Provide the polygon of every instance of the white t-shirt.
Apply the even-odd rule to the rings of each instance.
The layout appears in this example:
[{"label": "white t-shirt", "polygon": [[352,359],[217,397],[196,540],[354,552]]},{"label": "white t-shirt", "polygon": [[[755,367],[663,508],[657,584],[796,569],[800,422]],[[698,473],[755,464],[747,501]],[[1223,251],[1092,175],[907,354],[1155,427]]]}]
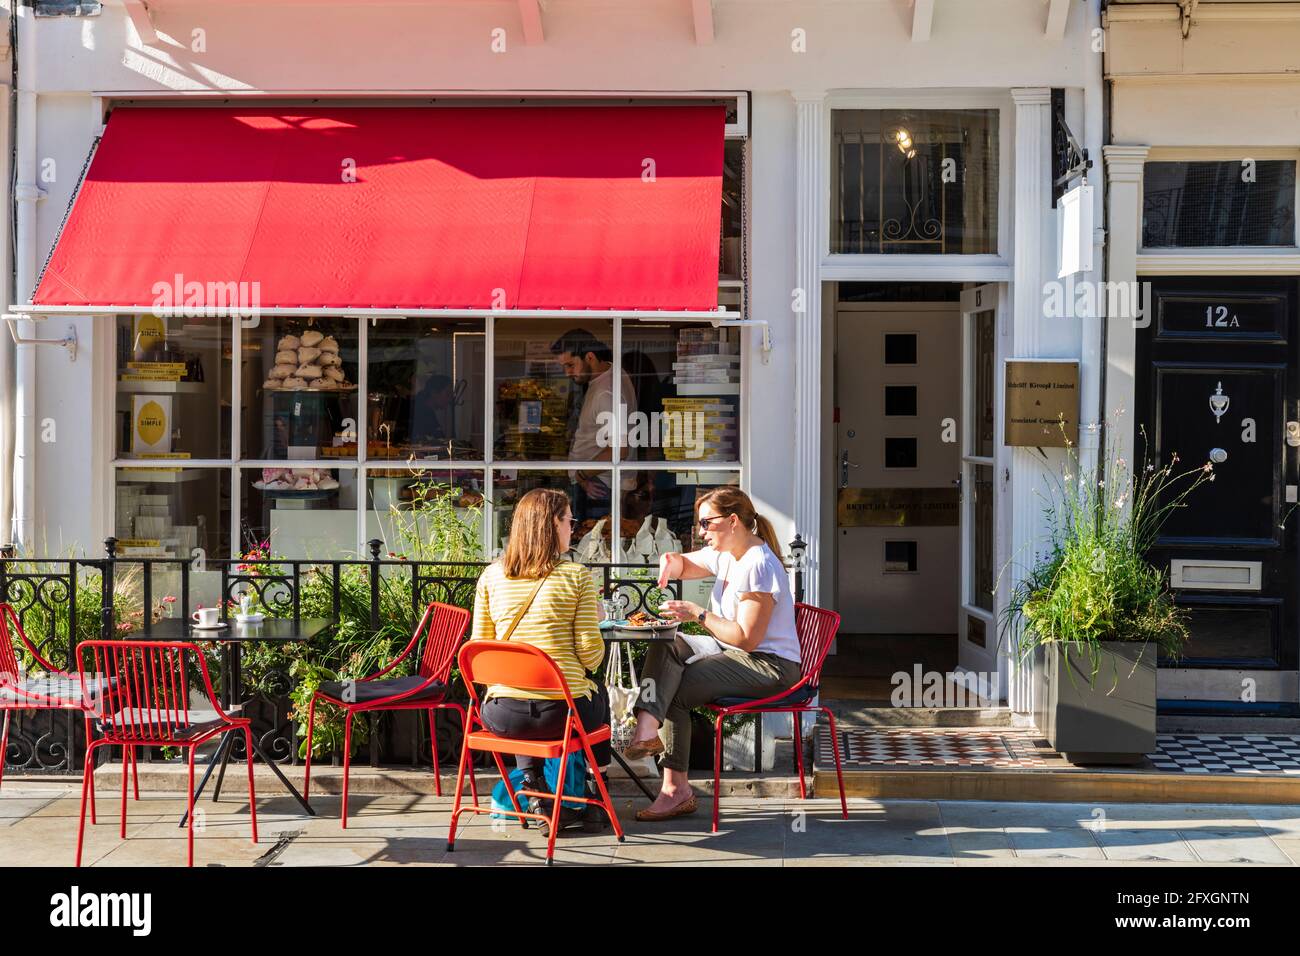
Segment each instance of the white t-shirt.
[{"label": "white t-shirt", "polygon": [[[611,448],[616,436],[623,446],[620,456],[624,461],[636,459],[635,449],[626,448],[628,427],[627,414],[616,414],[613,405],[613,366],[591,379],[587,387],[575,431],[571,438],[570,459],[576,461],[598,460],[599,452]],[[621,373],[621,403],[625,409],[635,404],[636,394],[631,380],[625,371]],[[636,482],[635,475],[625,474],[621,484],[622,490],[633,490]],[[570,472],[570,478],[575,480],[577,472]],[[601,484],[608,484],[602,475]]]},{"label": "white t-shirt", "polygon": [[736,620],[739,595],[752,592],[769,593],[775,598],[775,605],[771,614],[765,636],[756,651],[773,654],[797,663],[801,663],[801,652],[795,624],[795,603],[786,568],[766,544],[752,546],[738,561],[729,553],[707,548],[689,553],[686,557],[709,570],[716,578],[710,601],[710,612],[732,621]]}]

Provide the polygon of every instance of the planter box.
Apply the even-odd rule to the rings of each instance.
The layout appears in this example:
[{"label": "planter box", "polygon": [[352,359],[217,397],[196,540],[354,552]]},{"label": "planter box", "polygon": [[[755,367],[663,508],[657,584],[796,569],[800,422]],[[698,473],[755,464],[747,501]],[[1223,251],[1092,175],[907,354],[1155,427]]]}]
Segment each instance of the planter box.
[{"label": "planter box", "polygon": [[[1155,749],[1156,725],[1156,660],[1158,651],[1154,643],[1103,642],[1096,662],[1088,652],[1071,650],[1067,663],[1059,647],[1038,648],[1038,656],[1035,722],[1054,749],[1074,764],[1135,764]],[[1094,665],[1099,668],[1094,682],[1091,672]]]}]

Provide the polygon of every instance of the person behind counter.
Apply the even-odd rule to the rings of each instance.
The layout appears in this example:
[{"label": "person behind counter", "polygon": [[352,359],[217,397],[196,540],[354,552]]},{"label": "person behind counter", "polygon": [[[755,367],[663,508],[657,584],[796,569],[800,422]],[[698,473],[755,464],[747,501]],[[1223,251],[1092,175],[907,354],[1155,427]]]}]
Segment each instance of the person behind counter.
[{"label": "person behind counter", "polygon": [[[551,345],[551,352],[557,356],[566,375],[575,383],[586,387],[577,424],[571,439],[569,457],[570,461],[613,461],[608,416],[614,412],[613,396],[614,384],[612,350],[586,329],[571,329]],[[576,487],[574,512],[580,520],[605,517],[611,513],[610,490],[606,473],[595,470],[571,472]],[[630,378],[624,370],[620,374],[621,402],[625,407],[635,405],[636,393]],[[626,415],[618,415],[620,434],[626,437]],[[624,482],[626,491],[635,486],[635,478],[630,476]],[[624,449],[624,460],[635,457],[631,449]]]},{"label": "person behind counter", "polygon": [[660,792],[651,806],[637,812],[637,820],[657,821],[695,812],[697,804],[688,779],[692,708],[724,697],[762,698],[781,693],[801,679],[801,649],[796,630],[794,597],[773,528],[743,491],[729,485],[709,492],[697,501],[698,527],[708,547],[687,554],[675,553],[661,555],[658,585],[664,587],[670,579],[716,578],[707,610],[689,601],[665,601],[661,610],[678,620],[700,622],[718,642],[715,653],[701,657],[680,635],[671,643],[652,643],[642,673],[642,685],[657,688],[655,695],[643,695],[634,707],[637,720],[632,743],[624,752],[628,760],[663,753],[664,774]]},{"label": "person behind counter", "polygon": [[[605,649],[598,625],[598,592],[587,567],[561,558],[570,549],[573,520],[568,497],[556,489],[537,488],[524,495],[515,507],[505,554],[483,572],[477,583],[474,603],[472,640],[497,640],[503,638],[541,578],[542,582],[509,639],[538,647],[558,665],[574,699],[582,725],[589,730],[609,723],[609,700],[604,686],[587,675],[602,663]],[[500,685],[489,686],[480,716],[492,733],[519,739],[560,739],[567,715],[567,705],[562,695]],[[523,775],[525,790],[549,790],[542,780],[542,758],[516,755],[516,762]],[[581,821],[585,830],[597,830],[605,824],[604,812],[599,805],[588,805],[581,811],[561,810],[561,823]],[[610,764],[609,740],[591,746],[600,771]],[[529,798],[529,811],[547,814],[537,798]],[[596,787],[589,776],[587,795],[598,800]]]}]

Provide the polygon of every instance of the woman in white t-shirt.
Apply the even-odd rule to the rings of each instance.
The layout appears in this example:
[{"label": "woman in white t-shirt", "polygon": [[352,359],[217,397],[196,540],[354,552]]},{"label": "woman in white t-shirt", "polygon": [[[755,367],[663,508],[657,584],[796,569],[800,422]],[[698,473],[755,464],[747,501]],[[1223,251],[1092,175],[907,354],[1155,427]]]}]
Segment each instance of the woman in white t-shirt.
[{"label": "woman in white t-shirt", "polygon": [[698,807],[688,781],[691,708],[729,696],[756,699],[777,695],[796,684],[801,677],[800,646],[796,632],[794,598],[771,523],[757,513],[748,495],[729,485],[708,493],[697,502],[698,525],[708,547],[688,554],[673,553],[660,556],[660,588],[670,579],[716,578],[708,610],[688,601],[666,601],[662,610],[679,620],[701,622],[715,640],[701,650],[678,635],[673,643],[652,643],[644,667],[641,697],[636,704],[637,728],[625,755],[631,759],[662,753],[664,776],[659,795],[649,808],[637,812],[639,821],[662,820],[694,812]]}]

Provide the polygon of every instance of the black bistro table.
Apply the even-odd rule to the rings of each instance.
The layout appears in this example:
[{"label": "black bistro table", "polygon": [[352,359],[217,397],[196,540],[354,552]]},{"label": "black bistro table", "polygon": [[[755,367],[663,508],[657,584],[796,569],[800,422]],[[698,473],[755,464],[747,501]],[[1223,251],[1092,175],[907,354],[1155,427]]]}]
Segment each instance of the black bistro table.
[{"label": "black bistro table", "polygon": [[[188,619],[167,619],[154,623],[146,639],[153,640],[210,642],[222,644],[222,708],[232,715],[241,711],[245,703],[241,671],[241,647],[247,643],[294,643],[310,641],[332,626],[332,622],[324,618],[268,618],[258,623],[244,624],[232,619],[221,629],[198,628]],[[219,761],[220,767],[213,797],[214,802],[218,799],[235,738],[234,734],[223,734],[221,742],[210,759],[193,797],[196,804]],[[306,814],[315,816],[315,812],[279,768],[278,764],[263,751],[254,735],[252,747],[255,753],[272,771],[286,790],[298,803]],[[187,818],[183,815],[180,826],[184,826]]]},{"label": "black bistro table", "polygon": [[[666,632],[668,636],[660,636],[660,632],[652,631],[636,631],[626,630],[613,626],[606,626],[603,621],[599,632],[606,644],[615,643],[670,643],[675,639],[676,630]],[[622,768],[629,778],[633,780],[645,796],[652,802],[656,799],[656,794],[651,791],[642,780],[632,769],[617,750],[611,748],[611,756]],[[605,661],[607,665],[609,655],[606,655]],[[602,674],[606,666],[602,664]]]}]

